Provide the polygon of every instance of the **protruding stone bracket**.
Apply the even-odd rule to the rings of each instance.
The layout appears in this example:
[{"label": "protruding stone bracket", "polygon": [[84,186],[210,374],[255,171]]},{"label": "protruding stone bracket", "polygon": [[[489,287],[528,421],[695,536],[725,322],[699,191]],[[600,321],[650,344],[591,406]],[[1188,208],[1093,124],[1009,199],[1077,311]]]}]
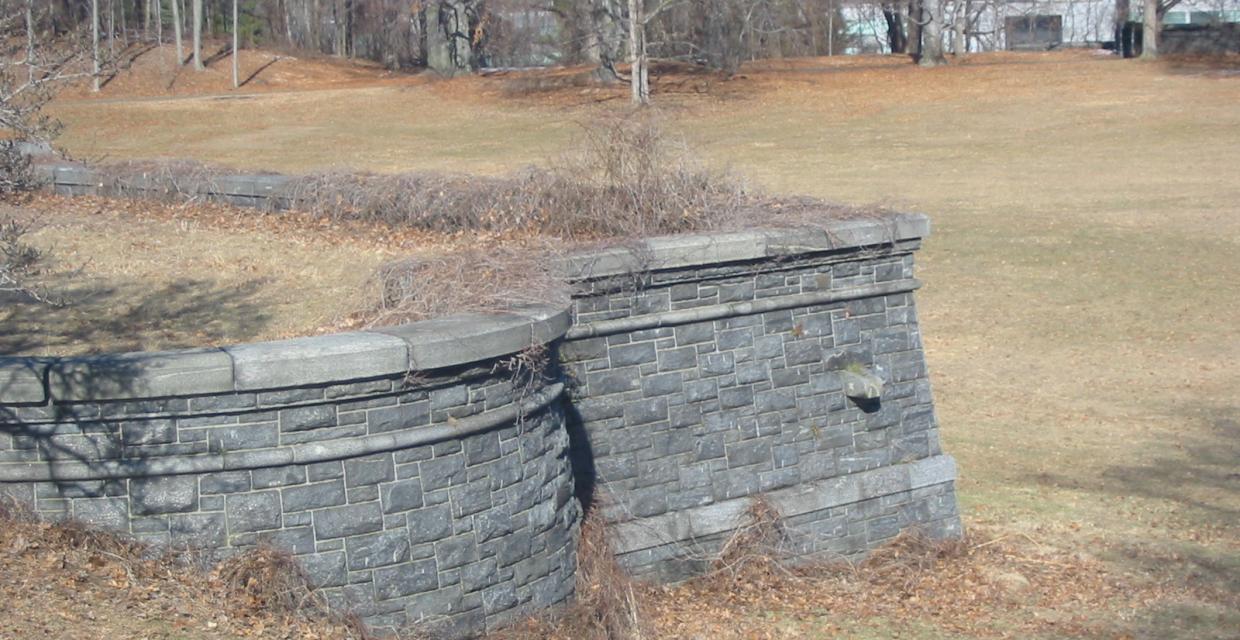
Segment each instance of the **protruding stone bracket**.
[{"label": "protruding stone bracket", "polygon": [[840,372],[840,376],[845,395],[856,401],[869,403],[877,400],[882,396],[883,380],[869,370],[845,370]]}]

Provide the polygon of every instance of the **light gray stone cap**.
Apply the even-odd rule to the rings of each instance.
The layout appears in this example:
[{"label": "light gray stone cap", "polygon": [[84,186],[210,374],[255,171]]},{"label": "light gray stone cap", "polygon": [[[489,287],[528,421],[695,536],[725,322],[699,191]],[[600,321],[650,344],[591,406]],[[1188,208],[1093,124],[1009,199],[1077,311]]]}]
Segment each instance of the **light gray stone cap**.
[{"label": "light gray stone cap", "polygon": [[676,235],[652,238],[629,245],[585,252],[562,259],[561,267],[566,277],[577,280],[600,278],[637,272],[756,260],[775,257],[884,245],[927,237],[930,231],[929,218],[923,214],[908,213],[832,221],[821,227],[747,230],[743,231]]},{"label": "light gray stone cap", "polygon": [[0,359],[0,399],[7,403],[20,404],[40,404],[46,401],[47,395],[43,379],[48,364],[45,360],[34,358]]},{"label": "light gray stone cap", "polygon": [[546,343],[565,335],[572,321],[568,309],[543,306],[537,306],[511,312],[485,315],[473,314],[451,316],[391,327],[377,328],[372,331],[401,339],[408,345],[408,369],[427,370],[461,365],[519,352],[533,345]]},{"label": "light gray stone cap", "polygon": [[56,359],[51,365],[48,380],[48,391],[51,398],[60,401],[81,401],[162,397],[233,392],[232,360],[221,349],[193,349],[180,351],[124,353]]},{"label": "light gray stone cap", "polygon": [[60,358],[0,358],[0,404],[40,404],[49,400],[75,402],[188,396],[325,384],[400,374],[412,370],[438,369],[503,357],[537,344],[544,344],[564,336],[571,319],[567,307],[536,306],[499,314],[466,314],[373,330],[213,348],[162,352],[143,352]]}]

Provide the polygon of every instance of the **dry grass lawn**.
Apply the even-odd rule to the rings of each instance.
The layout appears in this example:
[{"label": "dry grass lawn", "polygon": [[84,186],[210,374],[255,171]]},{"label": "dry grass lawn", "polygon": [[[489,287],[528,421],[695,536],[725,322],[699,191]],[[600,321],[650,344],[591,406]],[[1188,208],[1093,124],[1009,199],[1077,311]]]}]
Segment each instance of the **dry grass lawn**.
[{"label": "dry grass lawn", "polygon": [[[930,608],[881,609],[840,619],[822,602],[739,595],[714,601],[694,590],[667,590],[658,621],[665,634],[683,637],[1040,637],[1239,638],[1240,622],[1240,79],[1233,71],[1114,60],[1083,53],[975,56],[966,64],[925,71],[888,58],[822,59],[765,64],[728,83],[691,76],[667,83],[655,99],[671,122],[715,162],[733,166],[764,187],[862,204],[877,202],[930,213],[936,229],[919,258],[923,327],[946,449],[959,459],[965,523],[1027,546],[1032,564],[1005,568],[1034,584],[983,625],[948,625]],[[506,96],[503,77],[444,82],[394,81],[344,89],[132,100],[65,100],[54,111],[69,125],[62,141],[80,155],[114,157],[189,157],[241,167],[295,171],[347,167],[379,170],[442,169],[496,172],[539,160],[565,147],[577,125],[599,110],[622,109],[621,91],[573,87],[522,97]],[[1093,567],[1117,590],[1095,589],[1082,577],[1079,598],[1051,596],[1078,581],[1071,571],[1042,572],[1044,563]],[[338,260],[315,244],[312,256],[269,243],[255,260],[272,266]],[[329,308],[333,289],[303,301]],[[202,248],[227,241],[221,236],[201,235]],[[982,579],[978,593],[1000,588]]]}]

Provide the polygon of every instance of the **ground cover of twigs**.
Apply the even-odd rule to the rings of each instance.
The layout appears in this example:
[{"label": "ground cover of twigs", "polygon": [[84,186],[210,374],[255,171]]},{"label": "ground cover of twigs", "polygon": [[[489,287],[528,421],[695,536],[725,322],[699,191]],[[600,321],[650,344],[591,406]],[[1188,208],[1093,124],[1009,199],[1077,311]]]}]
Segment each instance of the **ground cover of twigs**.
[{"label": "ground cover of twigs", "polygon": [[0,638],[86,640],[105,638],[141,640],[260,638],[279,640],[361,640],[365,633],[352,618],[330,612],[286,553],[263,547],[230,558],[210,569],[202,556],[194,553],[163,553],[114,535],[71,522],[55,523],[34,520],[7,504],[0,511],[0,598],[4,603],[4,615],[0,617]]}]

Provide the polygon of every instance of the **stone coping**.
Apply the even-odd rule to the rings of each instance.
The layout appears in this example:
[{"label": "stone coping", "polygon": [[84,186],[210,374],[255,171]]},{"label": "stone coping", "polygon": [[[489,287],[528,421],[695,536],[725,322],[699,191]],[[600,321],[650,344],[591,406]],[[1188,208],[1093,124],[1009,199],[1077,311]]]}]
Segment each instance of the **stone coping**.
[{"label": "stone coping", "polygon": [[220,347],[158,352],[140,352],[68,357],[0,357],[0,404],[43,404],[51,402],[106,401],[219,394],[307,386],[373,378],[465,365],[509,355],[536,344],[544,344],[564,336],[570,325],[570,313],[565,307],[537,306],[498,314],[463,314],[373,330]]},{"label": "stone coping", "polygon": [[820,227],[778,228],[684,234],[650,238],[626,245],[579,253],[562,260],[563,273],[570,280],[592,280],[634,273],[740,262],[888,245],[927,237],[930,232],[930,221],[926,215],[918,213],[893,213],[870,217],[827,221]]}]

